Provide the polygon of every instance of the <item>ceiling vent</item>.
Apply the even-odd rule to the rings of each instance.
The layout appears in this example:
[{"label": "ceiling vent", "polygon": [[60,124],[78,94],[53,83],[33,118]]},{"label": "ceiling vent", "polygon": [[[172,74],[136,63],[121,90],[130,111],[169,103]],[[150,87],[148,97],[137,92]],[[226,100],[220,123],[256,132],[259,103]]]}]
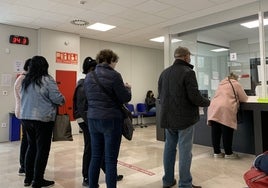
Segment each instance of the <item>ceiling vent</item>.
[{"label": "ceiling vent", "polygon": [[81,26],[85,26],[89,25],[89,22],[88,22],[84,20],[79,19],[75,19],[70,22],[70,23],[74,25]]}]

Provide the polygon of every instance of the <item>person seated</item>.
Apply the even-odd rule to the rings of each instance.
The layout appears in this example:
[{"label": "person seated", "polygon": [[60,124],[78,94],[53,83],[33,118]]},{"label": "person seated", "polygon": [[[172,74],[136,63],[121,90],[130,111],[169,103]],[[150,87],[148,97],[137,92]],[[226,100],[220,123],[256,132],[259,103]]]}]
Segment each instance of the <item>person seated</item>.
[{"label": "person seated", "polygon": [[266,173],[267,175],[268,173],[268,151],[265,152],[261,154],[256,157],[253,163],[253,166],[261,171]]},{"label": "person seated", "polygon": [[156,97],[155,99],[153,91],[149,90],[148,90],[146,95],[145,102],[147,109],[148,112],[156,112],[156,106],[155,108],[156,104],[155,104],[156,102]]}]

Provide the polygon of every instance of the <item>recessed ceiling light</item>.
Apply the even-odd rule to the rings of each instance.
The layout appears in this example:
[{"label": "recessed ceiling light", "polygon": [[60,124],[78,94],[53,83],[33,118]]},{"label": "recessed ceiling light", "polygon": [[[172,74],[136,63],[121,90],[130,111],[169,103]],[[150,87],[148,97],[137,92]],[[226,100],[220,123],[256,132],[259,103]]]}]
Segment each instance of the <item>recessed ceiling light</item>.
[{"label": "recessed ceiling light", "polygon": [[158,37],[150,39],[150,41],[158,42],[162,43],[160,42],[164,42],[164,36],[159,36],[161,37]]},{"label": "recessed ceiling light", "polygon": [[70,22],[73,24],[79,26],[85,26],[89,24],[90,23],[84,20],[76,19],[75,19]]},{"label": "recessed ceiling light", "polygon": [[209,51],[218,52],[228,51],[230,49],[224,48],[220,48],[211,50]]},{"label": "recessed ceiling light", "polygon": [[[164,42],[164,36],[160,36],[160,37],[149,39],[152,41],[156,42],[160,42],[160,43]],[[183,40],[177,39],[173,39],[172,38],[171,43],[174,43],[182,41]]]},{"label": "recessed ceiling light", "polygon": [[172,38],[171,43],[181,42],[183,40],[179,39],[173,39]]},{"label": "recessed ceiling light", "polygon": [[114,26],[106,24],[98,23],[97,23],[87,26],[87,29],[91,29],[101,31],[107,31],[112,29],[116,27],[117,26]]},{"label": "recessed ceiling light", "polygon": [[[257,20],[253,21],[240,24],[241,25],[248,28],[254,28],[259,27],[259,21]],[[264,23],[262,24],[267,25],[268,25],[268,19],[264,19]]]}]

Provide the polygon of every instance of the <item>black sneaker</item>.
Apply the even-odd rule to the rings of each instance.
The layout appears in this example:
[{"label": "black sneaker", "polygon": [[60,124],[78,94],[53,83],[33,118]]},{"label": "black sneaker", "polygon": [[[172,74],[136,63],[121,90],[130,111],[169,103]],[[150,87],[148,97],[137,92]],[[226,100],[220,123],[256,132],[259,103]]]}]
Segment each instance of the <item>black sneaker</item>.
[{"label": "black sneaker", "polygon": [[39,182],[33,182],[32,187],[35,188],[49,187],[54,185],[56,183],[53,181],[51,181],[43,179],[44,180],[42,180]]},{"label": "black sneaker", "polygon": [[24,183],[24,187],[28,187],[32,185],[32,178],[26,177],[25,176]]},{"label": "black sneaker", "polygon": [[121,181],[123,179],[123,175],[117,175],[117,181]]},{"label": "black sneaker", "polygon": [[32,185],[32,181],[27,182],[26,180],[24,183],[24,187],[28,187]]},{"label": "black sneaker", "polygon": [[18,173],[19,176],[25,176],[25,170],[24,169],[20,167]]},{"label": "black sneaker", "polygon": [[89,185],[89,183],[88,178],[84,178],[82,184],[83,186],[88,187]]}]

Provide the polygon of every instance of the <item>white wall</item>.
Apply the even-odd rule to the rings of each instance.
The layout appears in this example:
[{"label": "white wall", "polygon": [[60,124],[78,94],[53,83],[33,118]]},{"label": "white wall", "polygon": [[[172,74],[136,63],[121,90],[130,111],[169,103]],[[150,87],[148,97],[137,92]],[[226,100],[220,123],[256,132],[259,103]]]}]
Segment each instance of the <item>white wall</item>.
[{"label": "white wall", "polygon": [[[153,90],[156,96],[157,94],[157,84],[158,78],[164,67],[163,63],[164,59],[164,54],[163,50],[152,49],[128,45],[114,43],[84,38],[80,38],[79,35],[44,29],[34,30],[36,29],[28,29],[20,27],[16,27],[0,24],[0,31],[1,35],[0,42],[0,51],[1,67],[0,72],[1,80],[2,82],[2,76],[8,74],[12,77],[10,86],[4,86],[0,85],[0,102],[1,106],[0,111],[0,142],[9,141],[9,112],[14,111],[14,98],[13,87],[17,74],[14,70],[14,65],[17,60],[24,62],[27,59],[35,55],[41,55],[45,57],[49,63],[49,73],[55,78],[55,70],[73,70],[78,71],[78,77],[81,77],[82,64],[85,57],[88,56],[95,58],[97,53],[102,49],[107,48],[112,49],[119,57],[119,61],[116,70],[120,72],[125,82],[127,82],[132,85],[132,93],[133,95],[131,103],[135,104],[139,102],[144,102],[145,96],[148,89]],[[78,53],[78,65],[62,64],[56,62],[56,51],[74,53]],[[9,36],[10,34],[26,36],[30,39],[30,43],[28,46],[9,44]],[[78,132],[77,127],[75,122],[72,122],[73,132]],[[7,91],[9,95],[5,96],[2,95],[3,91]],[[6,123],[7,127],[3,128],[1,127],[1,123]],[[10,49],[10,53],[6,53],[6,49]],[[65,44],[67,41],[68,45]]]},{"label": "white wall", "polygon": [[119,57],[119,61],[116,66],[116,70],[121,73],[124,81],[128,83],[132,86],[132,99],[130,103],[135,104],[139,102],[144,102],[147,90],[153,90],[156,96],[157,94],[157,84],[158,78],[164,67],[163,62],[163,51],[161,50],[138,47],[129,45],[119,44],[101,41],[97,41],[92,39],[81,38],[81,59],[80,72],[81,70],[82,64],[85,57],[90,56],[95,59],[97,53],[102,49],[112,49]]},{"label": "white wall", "polygon": [[[19,61],[24,63],[27,58],[34,56],[37,52],[37,31],[32,29],[28,29],[20,27],[21,28],[17,27],[0,24],[0,31],[1,35],[0,40],[0,77],[1,81],[0,88],[0,102],[1,106],[0,111],[0,142],[9,140],[9,112],[14,111],[14,100],[13,85],[17,74],[14,68],[15,62]],[[26,36],[30,39],[29,41],[29,45],[25,46],[26,45],[10,44],[9,41],[9,35],[15,35]],[[11,84],[7,86],[3,86],[2,82],[4,81],[3,76],[5,75],[11,76]],[[2,123],[6,123],[8,127],[1,127]],[[8,91],[6,96],[3,95],[3,91]],[[8,81],[10,80],[5,80]]]},{"label": "white wall", "polygon": [[78,60],[79,62],[80,52],[80,39],[79,35],[68,33],[56,31],[49,30],[47,29],[39,29],[38,32],[38,53],[46,58],[49,63],[49,73],[55,78],[56,69],[57,70],[73,70],[78,71],[79,69],[79,64],[75,65],[74,64],[70,64],[56,63],[56,52],[63,52],[74,53],[78,54]]}]

